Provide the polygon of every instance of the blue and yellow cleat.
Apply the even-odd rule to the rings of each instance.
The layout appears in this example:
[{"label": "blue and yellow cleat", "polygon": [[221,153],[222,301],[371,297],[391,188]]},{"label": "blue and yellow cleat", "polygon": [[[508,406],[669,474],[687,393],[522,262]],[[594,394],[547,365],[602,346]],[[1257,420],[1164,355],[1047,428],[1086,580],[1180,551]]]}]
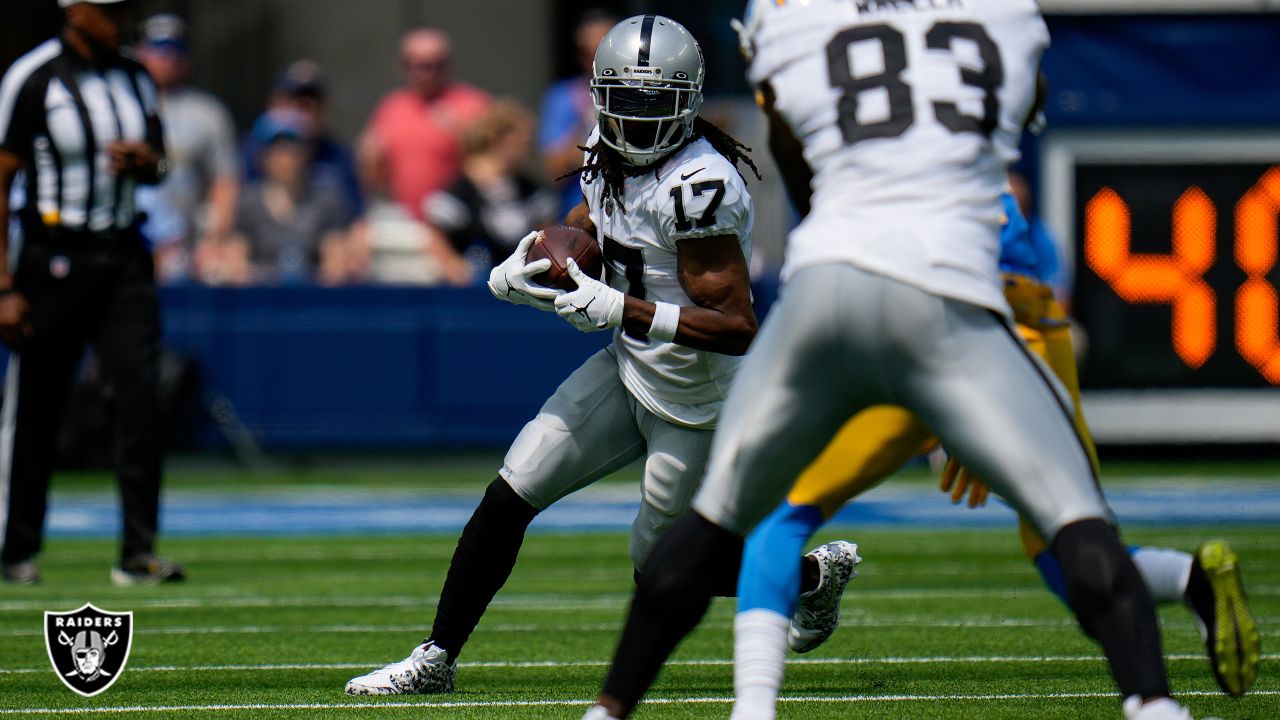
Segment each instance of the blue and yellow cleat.
[{"label": "blue and yellow cleat", "polygon": [[1196,551],[1187,593],[1189,603],[1199,622],[1215,678],[1224,692],[1234,697],[1241,697],[1256,680],[1261,656],[1260,634],[1245,595],[1237,555],[1224,540],[1212,540],[1206,542]]}]

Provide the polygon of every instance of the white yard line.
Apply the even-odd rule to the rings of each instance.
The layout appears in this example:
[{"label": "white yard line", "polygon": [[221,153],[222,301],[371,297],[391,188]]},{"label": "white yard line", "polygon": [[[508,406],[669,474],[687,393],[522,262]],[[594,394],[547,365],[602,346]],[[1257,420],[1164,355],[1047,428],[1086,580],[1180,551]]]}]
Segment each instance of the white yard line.
[{"label": "white yard line", "polygon": [[[439,599],[434,595],[404,596],[343,596],[326,597],[309,596],[289,597],[271,597],[267,596],[132,598],[121,596],[102,600],[101,605],[122,606],[127,605],[127,609],[168,609],[271,608],[379,607],[428,608]],[[1047,590],[1034,587],[1016,588],[964,589],[874,590],[851,589],[842,604],[854,608],[861,602],[910,600],[1051,597]],[[512,594],[496,598],[490,607],[572,612],[593,609],[609,610],[625,608],[631,600],[631,594],[603,594],[586,597],[576,596],[532,594]],[[70,609],[84,604],[85,596],[34,600],[0,600],[0,613]],[[1280,585],[1259,585],[1246,588],[1250,596],[1261,597],[1280,596]]]},{"label": "white yard line", "polygon": [[[338,607],[390,607],[427,608],[438,602],[438,596],[432,595],[394,596],[274,597],[260,596],[238,597],[184,597],[141,599],[122,598],[106,600],[98,604],[127,603],[130,609],[239,608],[284,607],[311,608]],[[535,595],[517,595],[505,598],[496,598],[490,607],[511,607],[525,609],[575,611],[587,609],[618,609],[626,606],[631,596],[609,595],[584,598],[579,596]],[[52,610],[62,606],[75,607],[83,604],[84,599],[63,598],[54,600],[31,601],[25,600],[0,601],[0,612],[15,612],[35,610]]]},{"label": "white yard line", "polygon": [[[421,633],[427,629],[421,624],[393,625],[389,624],[267,625],[245,624],[247,625],[159,626],[135,628],[134,635],[255,635],[280,633],[349,634]],[[1078,626],[1069,616],[1056,619],[995,618],[988,616],[965,616],[949,619],[918,615],[898,616],[883,619],[855,615],[843,618],[840,627],[876,628],[919,627],[923,628],[982,629],[1033,628],[1052,630],[1076,630]],[[489,632],[522,632],[545,631],[576,632],[614,632],[620,629],[618,621],[610,621],[594,623],[487,623],[482,627]],[[41,627],[0,631],[0,637],[34,637],[44,635]],[[705,629],[726,629],[733,625],[727,620],[702,622],[699,627]],[[1261,625],[1275,627],[1276,618],[1262,616],[1257,618]],[[1268,637],[1280,636],[1280,630],[1262,630],[1262,635]]]},{"label": "white yard line", "polygon": [[[594,701],[585,699],[550,700],[403,702],[388,702],[288,704],[269,704],[265,703],[200,705],[93,707],[81,708],[22,708],[0,709],[0,715],[58,715],[81,714],[170,713],[179,712],[277,710],[323,710],[350,709],[363,711],[412,708],[495,708],[588,706]],[[819,696],[785,696],[779,699],[783,703],[819,703],[842,704],[865,703],[940,702],[1117,698],[1114,692],[1079,692],[1075,693],[1021,693],[970,695],[905,695]],[[712,704],[731,704],[732,697],[652,698],[644,700],[645,705]],[[1200,697],[1221,695],[1219,690],[1199,690],[1177,693],[1178,697]],[[1280,690],[1265,690],[1250,693],[1259,696],[1280,695]]]},{"label": "white yard line", "polygon": [[[1105,659],[1100,655],[1059,655],[1055,656],[947,656],[852,658],[791,658],[786,663],[792,666],[924,665],[941,664],[1041,664],[1064,663],[1102,663]],[[261,664],[130,666],[128,672],[242,672],[246,671],[269,672],[292,670],[358,670],[378,666],[382,661],[371,661],[363,663],[303,663]],[[539,669],[608,667],[608,660],[575,660],[571,661],[492,661],[459,663],[460,668],[501,669]],[[732,659],[691,659],[670,661],[666,666],[703,667],[732,666]],[[1168,662],[1201,662],[1206,658],[1199,654],[1176,654],[1165,657]],[[48,667],[36,668],[0,669],[0,675],[51,672]],[[1264,660],[1280,660],[1280,654],[1263,655]]]},{"label": "white yard line", "polygon": [[[179,597],[136,599],[121,597],[106,600],[102,603],[129,604],[129,609],[150,608],[291,607],[427,607],[438,599],[433,595],[409,596],[361,596],[339,595],[330,597],[305,596],[291,597],[252,596],[246,597]],[[845,601],[853,605],[857,599],[876,601],[939,599],[1049,597],[1048,591],[1038,587],[1025,586],[1017,588],[883,590],[851,590]],[[627,607],[631,599],[631,593],[613,593],[587,596],[536,594],[512,594],[495,599],[490,607],[509,607],[572,611],[587,609],[615,609]],[[35,610],[54,610],[64,605],[73,608],[84,604],[85,597],[78,596],[36,600],[14,600],[0,601],[0,612],[13,612]],[[1249,587],[1250,595],[1266,595],[1265,588]],[[1272,594],[1280,594],[1280,587],[1274,587]]]},{"label": "white yard line", "polygon": [[[405,625],[331,624],[327,625],[231,625],[135,627],[134,635],[184,635],[182,636],[291,633],[328,634],[382,633],[420,633],[428,629],[422,625]],[[1059,620],[1043,620],[972,618],[945,620],[921,618],[896,618],[889,620],[878,620],[850,618],[841,622],[842,627],[886,628],[897,627],[918,627],[975,629],[1013,628],[1076,629],[1075,622],[1067,618]],[[557,631],[564,632],[617,632],[622,626],[616,621],[597,623],[550,624],[546,623],[496,623],[483,625],[486,631],[503,632]],[[0,637],[30,637],[43,635],[43,629],[27,629],[0,631]],[[699,628],[722,629],[731,627],[731,622],[703,622]]]},{"label": "white yard line", "polygon": [[[128,606],[122,609],[144,609],[296,607],[302,608],[349,607],[393,607],[426,608],[438,601],[438,595],[386,596],[337,595],[331,597],[301,596],[182,597],[136,598],[121,596],[102,599],[101,605]],[[1033,585],[1013,588],[951,589],[941,588],[901,590],[885,590],[852,588],[844,599],[844,606],[856,607],[859,602],[942,599],[1023,598],[1051,598],[1047,590]],[[632,597],[630,593],[606,593],[587,596],[575,595],[514,593],[495,598],[490,607],[548,610],[568,612],[593,609],[611,610],[627,607]],[[32,600],[0,600],[0,612],[42,611],[74,608],[84,604],[85,596]],[[1247,587],[1250,597],[1280,597],[1280,585],[1257,585]]]}]

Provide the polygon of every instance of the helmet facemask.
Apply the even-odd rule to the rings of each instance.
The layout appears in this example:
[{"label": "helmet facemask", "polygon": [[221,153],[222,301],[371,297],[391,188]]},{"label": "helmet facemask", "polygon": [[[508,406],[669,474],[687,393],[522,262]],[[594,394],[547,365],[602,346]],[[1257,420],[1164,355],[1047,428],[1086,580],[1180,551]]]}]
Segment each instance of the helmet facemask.
[{"label": "helmet facemask", "polygon": [[626,19],[611,28],[597,47],[593,63],[591,91],[601,142],[616,152],[631,166],[646,167],[678,149],[691,137],[701,104],[705,67],[700,47],[686,28],[669,18],[647,13]]},{"label": "helmet facemask", "polygon": [[629,79],[611,76],[612,69],[593,76],[592,97],[596,109],[601,141],[622,155],[627,162],[636,166],[648,166],[678,147],[690,137],[702,100],[700,82],[689,79],[645,79],[636,75],[660,75],[661,71],[648,68],[633,68]]}]

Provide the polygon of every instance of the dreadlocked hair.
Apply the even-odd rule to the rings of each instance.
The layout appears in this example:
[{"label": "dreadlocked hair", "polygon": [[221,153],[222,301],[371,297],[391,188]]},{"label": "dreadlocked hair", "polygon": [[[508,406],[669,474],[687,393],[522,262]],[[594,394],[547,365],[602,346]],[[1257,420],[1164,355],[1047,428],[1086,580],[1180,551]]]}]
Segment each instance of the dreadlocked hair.
[{"label": "dreadlocked hair", "polygon": [[[705,138],[717,152],[734,164],[735,168],[740,164],[746,164],[758,180],[763,179],[759,170],[749,154],[753,150],[717,126],[699,116],[695,119],[691,141],[701,138]],[[746,179],[738,168],[739,175]]]},{"label": "dreadlocked hair", "polygon": [[[555,180],[567,179],[581,172],[589,183],[599,176],[604,181],[603,198],[613,200],[622,211],[627,212],[622,198],[624,184],[629,166],[619,153],[602,142],[598,141],[590,147],[578,146],[588,155],[584,165],[561,176]],[[690,137],[684,146],[701,138],[706,139],[718,153],[733,163],[739,174],[745,180],[739,165],[746,164],[758,180],[763,178],[749,154],[752,149],[712,123],[699,116],[695,119]],[[656,176],[657,168],[655,163],[654,171]]]}]

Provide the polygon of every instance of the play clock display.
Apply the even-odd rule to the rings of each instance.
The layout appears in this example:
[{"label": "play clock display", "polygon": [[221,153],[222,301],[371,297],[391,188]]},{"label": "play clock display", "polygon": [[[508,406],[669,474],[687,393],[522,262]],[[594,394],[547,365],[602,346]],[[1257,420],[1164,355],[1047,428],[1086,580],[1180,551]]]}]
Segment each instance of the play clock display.
[{"label": "play clock display", "polygon": [[1068,252],[1074,262],[1073,314],[1084,330],[1087,347],[1081,366],[1082,383],[1089,388],[1263,388],[1280,384],[1280,273],[1277,257],[1280,210],[1280,155],[1263,146],[1247,152],[1248,141],[1216,146],[1186,138],[1179,141],[1134,143],[1125,151],[1123,144],[1079,142],[1068,154],[1060,146],[1047,152],[1045,203],[1051,226],[1068,233]]},{"label": "play clock display", "polygon": [[1198,384],[1225,386],[1280,385],[1280,340],[1277,336],[1277,219],[1280,215],[1280,165],[1252,164],[1189,165],[1084,166],[1077,169],[1079,243],[1074,307],[1076,316],[1088,332],[1090,352],[1082,370],[1090,384],[1115,386]]}]

